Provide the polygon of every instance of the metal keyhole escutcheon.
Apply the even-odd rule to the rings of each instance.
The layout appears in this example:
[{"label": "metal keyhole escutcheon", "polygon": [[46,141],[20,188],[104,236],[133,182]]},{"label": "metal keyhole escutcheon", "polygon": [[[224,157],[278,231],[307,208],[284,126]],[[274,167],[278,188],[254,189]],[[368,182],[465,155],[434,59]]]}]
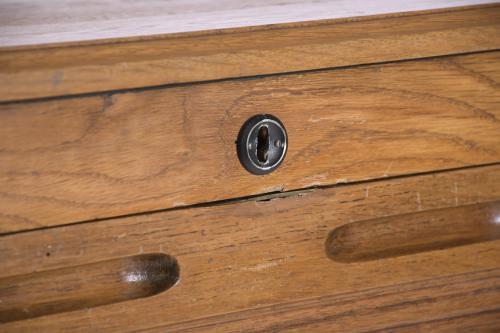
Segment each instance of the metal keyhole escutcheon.
[{"label": "metal keyhole escutcheon", "polygon": [[244,168],[252,174],[261,175],[269,173],[276,169],[282,162],[285,156],[287,149],[287,134],[284,126],[279,119],[271,115],[264,114],[254,116],[247,120],[243,125],[239,133],[237,141],[237,150],[239,159]]}]

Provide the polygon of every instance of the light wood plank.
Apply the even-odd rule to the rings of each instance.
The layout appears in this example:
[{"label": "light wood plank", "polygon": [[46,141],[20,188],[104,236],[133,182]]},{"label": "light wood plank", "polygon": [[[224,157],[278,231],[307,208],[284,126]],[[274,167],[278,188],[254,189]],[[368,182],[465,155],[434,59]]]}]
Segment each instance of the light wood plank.
[{"label": "light wood plank", "polygon": [[0,46],[34,45],[91,40],[179,33],[198,31],[268,25],[320,20],[358,17],[405,12],[428,10],[493,3],[499,1],[485,0],[429,0],[411,1],[387,0],[375,2],[367,0],[322,0],[318,1],[308,0],[244,0],[236,1],[190,0],[150,1],[102,0],[98,2],[92,2],[81,0],[61,0],[56,3],[42,0],[13,0],[0,2]]},{"label": "light wood plank", "polygon": [[[188,329],[210,321],[202,318],[249,309],[265,314],[261,323],[243,324],[238,328],[263,328],[303,320],[313,329],[322,319],[336,325],[332,320],[339,314],[342,321],[332,331],[343,331],[341,323],[355,327],[372,318],[374,329],[418,321],[431,312],[433,318],[447,317],[495,308],[499,304],[498,277],[500,241],[493,241],[365,262],[347,264],[328,260],[325,251],[325,241],[330,230],[346,223],[394,215],[500,200],[500,167],[496,166],[373,182],[301,193],[290,197],[173,211],[21,233],[2,237],[0,244],[1,277],[33,273],[144,253],[164,252],[177,257],[180,266],[181,282],[166,292],[152,297],[9,323],[0,326],[1,332],[84,332],[89,330],[103,332],[155,331],[164,332],[169,325],[179,324],[178,328]],[[438,279],[444,276],[468,273],[477,272],[468,277]],[[405,286],[399,285],[429,279],[436,279],[427,283]],[[339,306],[339,300],[355,302],[353,313],[349,304]],[[323,313],[316,305],[325,305]],[[365,290],[392,286],[387,289]],[[315,313],[311,318],[304,313]]]},{"label": "light wood plank", "polygon": [[[500,162],[500,52],[371,66],[350,69],[208,84],[31,103],[0,105],[0,232],[6,232],[182,206],[203,202],[294,189],[490,163]],[[289,149],[283,164],[273,173],[260,177],[249,174],[240,164],[236,154],[235,140],[242,125],[251,115],[270,112],[282,120],[289,134]]]},{"label": "light wood plank", "polygon": [[0,89],[0,101],[6,101],[107,91],[170,84],[306,70],[469,52],[500,49],[500,5],[488,5],[477,7],[440,10],[436,12],[417,13],[361,19],[346,19],[287,24],[280,26],[253,28],[243,28],[195,33],[187,36],[173,34],[152,38],[94,42],[72,45],[0,50]]}]

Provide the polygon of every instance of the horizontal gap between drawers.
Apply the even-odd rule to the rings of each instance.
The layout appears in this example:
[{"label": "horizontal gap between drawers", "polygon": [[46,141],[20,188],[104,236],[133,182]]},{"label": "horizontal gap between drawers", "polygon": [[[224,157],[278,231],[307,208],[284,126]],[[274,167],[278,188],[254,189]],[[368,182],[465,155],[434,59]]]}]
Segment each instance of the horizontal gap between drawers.
[{"label": "horizontal gap between drawers", "polygon": [[362,184],[368,184],[392,180],[409,178],[417,176],[422,176],[436,174],[444,174],[457,171],[485,168],[495,166],[500,166],[500,162],[496,162],[479,165],[474,165],[456,168],[443,169],[410,174],[392,176],[356,181],[326,185],[319,185],[288,191],[277,191],[254,195],[221,200],[211,201],[178,207],[169,208],[129,214],[118,215],[104,218],[89,220],[84,220],[62,225],[56,225],[4,233],[0,233],[0,237],[35,232],[45,230],[97,222],[119,219],[136,216],[144,216],[163,212],[184,210],[215,206],[234,204],[251,201],[270,201],[283,198],[298,196],[319,190],[352,186]]}]

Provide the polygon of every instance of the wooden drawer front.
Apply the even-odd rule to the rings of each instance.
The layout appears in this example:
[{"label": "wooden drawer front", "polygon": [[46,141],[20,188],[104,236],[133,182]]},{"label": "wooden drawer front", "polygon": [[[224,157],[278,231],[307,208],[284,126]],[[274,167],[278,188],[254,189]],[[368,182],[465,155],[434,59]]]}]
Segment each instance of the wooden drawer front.
[{"label": "wooden drawer front", "polygon": [[[32,314],[28,303],[25,316],[28,320],[8,320],[0,328],[1,332],[83,332],[90,329],[100,332],[206,332],[235,331],[250,327],[258,331],[299,329],[318,332],[389,328],[396,323],[407,323],[409,328],[426,330],[428,323],[453,330],[460,325],[474,325],[483,317],[491,327],[500,328],[498,313],[500,278],[500,237],[498,220],[500,216],[500,166],[489,166],[468,169],[301,192],[293,196],[268,198],[263,201],[250,200],[225,205],[184,209],[14,234],[3,236],[0,245],[0,299],[0,314],[9,310],[10,302],[23,302],[22,293],[38,292],[42,301],[46,295],[57,295],[57,287],[64,296],[72,292],[61,285],[54,286],[47,277],[61,272],[73,278],[78,271],[85,290],[102,290],[90,287],[97,282],[87,276],[96,273],[103,276],[101,267],[122,267],[121,258],[140,258],[146,254],[163,252],[176,258],[181,272],[180,282],[166,291],[157,290],[137,298],[137,287],[133,287],[133,292],[114,299],[108,294],[83,295],[101,300],[97,307],[74,304],[68,309],[54,307]],[[393,246],[392,251],[369,257],[344,256],[328,258],[332,232],[347,227],[350,231],[340,238],[364,242],[361,252],[372,247]],[[9,284],[22,284],[13,295]],[[112,290],[122,290],[118,282],[114,282]],[[46,281],[46,289],[41,285],[27,282]],[[155,280],[153,274],[145,279]]]},{"label": "wooden drawer front", "polygon": [[[264,193],[363,180],[406,174],[500,162],[500,89],[500,53],[495,52],[462,56],[384,64],[300,74],[199,84],[175,87],[38,101],[0,104],[0,232],[6,232],[168,208]],[[289,149],[283,164],[274,172],[266,176],[253,176],[242,168],[236,155],[235,140],[242,124],[254,114],[270,113],[282,120],[289,134]]]}]

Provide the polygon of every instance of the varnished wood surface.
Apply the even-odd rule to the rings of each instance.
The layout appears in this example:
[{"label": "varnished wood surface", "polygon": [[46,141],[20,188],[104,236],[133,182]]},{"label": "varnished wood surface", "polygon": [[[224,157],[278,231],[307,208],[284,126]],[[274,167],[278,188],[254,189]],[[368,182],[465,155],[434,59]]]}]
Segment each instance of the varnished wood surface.
[{"label": "varnished wood surface", "polygon": [[500,201],[492,202],[419,212],[345,224],[335,229],[330,233],[326,243],[326,251],[331,259],[342,262],[364,261],[409,254],[475,243],[500,239]]},{"label": "varnished wood surface", "polygon": [[442,331],[457,329],[478,327],[483,331],[498,329],[500,241],[492,241],[357,263],[341,263],[330,260],[325,253],[325,242],[330,231],[344,224],[384,217],[500,200],[500,166],[491,166],[329,188],[291,194],[287,197],[157,213],[15,234],[2,237],[0,244],[1,277],[26,274],[144,253],[165,252],[177,257],[182,274],[181,282],[166,292],[153,297],[8,323],[0,326],[2,332],[98,332],[235,331],[243,329],[254,332],[272,330],[313,332],[402,328],[404,332],[437,327]]},{"label": "varnished wood surface", "polygon": [[152,253],[114,259],[87,264],[23,275],[18,275],[0,279],[0,323],[32,318],[54,313],[60,313],[80,309],[90,308],[101,305],[115,303],[143,297],[149,297],[165,291],[174,285],[179,280],[179,269],[175,258],[164,254]]},{"label": "varnished wood surface", "polygon": [[127,38],[137,36],[145,36],[254,26],[271,25],[318,20],[360,17],[364,16],[439,9],[461,6],[484,4],[498,2],[491,0],[431,0],[409,1],[387,0],[375,2],[367,0],[323,0],[317,1],[305,0],[244,0],[236,1],[190,0],[150,1],[103,0],[96,2],[81,0],[61,0],[56,3],[42,0],[11,0],[0,2],[0,46],[38,45],[42,44],[94,40],[106,38]]},{"label": "varnished wood surface", "polygon": [[[0,105],[0,232],[6,232],[168,208],[264,193],[437,170],[500,162],[500,89],[500,53],[488,53],[377,65],[331,71],[194,85],[180,87],[26,103]],[[260,113],[270,113],[282,120],[288,132],[289,146],[284,163],[272,174],[261,177],[251,175],[241,166],[236,155],[235,141],[241,125],[250,117]]]},{"label": "varnished wood surface", "polygon": [[[496,332],[500,330],[500,120],[500,35],[500,6],[497,1],[467,0],[411,1],[260,1],[152,1],[148,2],[64,0],[57,5],[39,0],[0,2],[0,302],[0,332],[377,332]],[[239,164],[234,143],[241,125],[252,115],[267,112],[279,117],[289,132],[289,150],[283,166],[264,178],[250,175]]]},{"label": "varnished wood surface", "polygon": [[[296,71],[416,58],[496,49],[500,48],[500,5],[488,5],[476,7],[454,9],[361,19],[348,19],[288,24],[270,27],[232,29],[222,32],[193,33],[189,36],[166,35],[162,37],[99,43],[95,42],[73,45],[0,50],[0,97],[0,101],[6,101],[97,92],[181,83]],[[266,11],[259,11],[259,16],[264,15]],[[113,11],[120,15],[121,11]]]}]

